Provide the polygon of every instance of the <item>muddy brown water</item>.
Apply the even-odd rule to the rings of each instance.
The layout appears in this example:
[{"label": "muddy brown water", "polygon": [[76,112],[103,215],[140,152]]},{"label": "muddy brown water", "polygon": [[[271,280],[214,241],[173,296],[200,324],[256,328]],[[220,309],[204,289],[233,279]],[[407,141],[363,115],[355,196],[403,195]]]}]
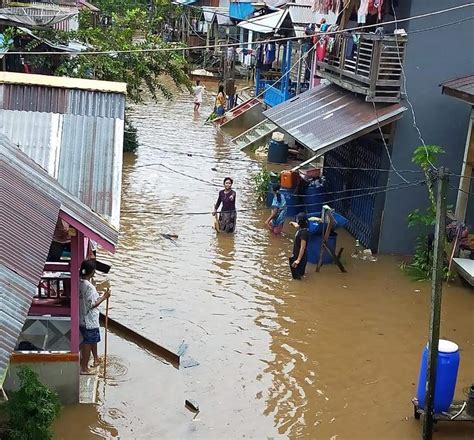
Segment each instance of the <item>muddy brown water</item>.
[{"label": "muddy brown water", "polygon": [[[230,144],[230,137],[204,122],[211,110],[212,98],[207,98],[199,115],[193,114],[191,97],[179,96],[172,102],[150,103],[132,108],[132,119],[138,129],[141,145],[137,153],[124,158],[121,231],[119,244],[108,279],[112,288],[110,315],[135,330],[174,351],[182,350],[186,368],[176,369],[159,358],[111,333],[107,380],[99,383],[99,404],[95,406],[73,406],[65,408],[54,427],[55,439],[237,439],[298,438],[321,439],[421,439],[421,423],[413,418],[411,399],[415,393],[420,356],[428,331],[430,285],[409,281],[399,270],[400,259],[384,256],[374,263],[349,258],[355,242],[348,234],[340,233],[338,244],[346,248],[343,255],[349,273],[341,274],[335,266],[324,266],[320,274],[309,264],[306,281],[291,281],[286,261],[291,249],[292,229],[285,227],[286,237],[272,237],[262,226],[269,211],[257,210],[251,179],[260,166]],[[456,397],[463,398],[463,389],[473,381],[474,363],[473,292],[455,283],[445,287],[441,335],[458,343],[462,350]],[[215,235],[210,214],[198,214],[210,210],[226,175],[234,177],[238,208],[249,210],[239,213],[236,235]],[[473,425],[439,424],[434,439],[473,439]],[[197,401],[201,409],[197,416],[184,407],[185,398]],[[162,232],[180,235],[175,242],[162,237]]]}]

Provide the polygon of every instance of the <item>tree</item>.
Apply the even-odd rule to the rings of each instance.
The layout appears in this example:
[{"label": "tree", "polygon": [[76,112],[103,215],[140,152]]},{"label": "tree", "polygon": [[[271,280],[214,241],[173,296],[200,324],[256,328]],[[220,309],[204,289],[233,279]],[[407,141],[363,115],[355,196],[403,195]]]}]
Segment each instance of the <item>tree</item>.
[{"label": "tree", "polygon": [[9,395],[10,399],[3,405],[8,417],[7,438],[13,440],[45,440],[52,439],[52,434],[50,428],[53,422],[59,414],[60,410],[60,404],[57,395],[39,381],[38,375],[28,367],[22,365],[18,372],[18,376],[20,383],[20,390]]},{"label": "tree", "polygon": [[[130,0],[121,1],[101,0],[98,4],[105,14],[111,14],[112,19],[110,25],[98,27],[94,26],[92,14],[86,11],[81,11],[79,19],[79,31],[65,32],[50,29],[36,32],[39,37],[55,42],[66,44],[72,41],[82,42],[90,46],[89,52],[102,52],[98,54],[68,56],[60,56],[59,62],[51,63],[52,58],[47,56],[32,56],[32,65],[48,66],[54,74],[80,78],[91,78],[108,81],[117,81],[127,83],[128,98],[134,102],[142,102],[146,90],[155,101],[161,94],[169,99],[173,96],[164,78],[171,78],[180,91],[184,88],[190,90],[191,84],[187,73],[187,64],[180,44],[164,42],[160,36],[156,34],[156,23],[161,22],[167,11],[171,13],[176,7],[167,0],[154,0],[155,14],[151,20],[144,3]],[[124,151],[134,151],[138,145],[135,130],[127,120],[127,134],[124,144]],[[29,43],[28,49],[33,51],[40,41]],[[131,7],[137,4],[141,7]]]},{"label": "tree", "polygon": [[[91,46],[91,51],[104,53],[99,54],[83,55],[67,58],[58,66],[56,73],[73,77],[92,78],[109,81],[119,81],[127,83],[128,97],[135,102],[141,102],[143,98],[143,92],[148,89],[153,99],[157,99],[160,92],[168,99],[173,95],[163,81],[164,76],[170,77],[178,88],[185,87],[189,88],[190,82],[186,72],[187,64],[178,45],[166,43],[157,35],[153,34],[146,12],[142,9],[137,8],[126,11],[123,17],[113,13],[112,25],[104,27],[91,27],[90,22],[90,14],[81,12],[80,21],[80,29],[75,32],[62,33],[58,32],[55,37],[66,41],[77,40],[83,42]],[[144,33],[140,38],[135,37],[138,29]]]},{"label": "tree", "polygon": [[[433,264],[432,234],[436,219],[436,199],[433,184],[433,180],[430,171],[432,167],[436,162],[439,155],[446,152],[440,147],[435,145],[428,145],[426,146],[420,146],[415,149],[412,158],[412,162],[420,166],[424,174],[427,187],[429,204],[425,211],[421,211],[418,209],[413,210],[408,216],[408,226],[413,227],[418,229],[420,233],[412,260],[409,264],[402,264],[402,269],[410,276],[416,280],[426,280],[431,279]],[[449,276],[447,266],[445,269],[445,278]]]}]

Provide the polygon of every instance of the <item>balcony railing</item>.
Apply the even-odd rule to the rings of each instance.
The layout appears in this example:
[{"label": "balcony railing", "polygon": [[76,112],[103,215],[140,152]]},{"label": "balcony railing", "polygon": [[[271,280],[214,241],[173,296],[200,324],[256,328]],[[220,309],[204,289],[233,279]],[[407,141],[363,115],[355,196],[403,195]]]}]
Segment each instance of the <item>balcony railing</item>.
[{"label": "balcony railing", "polygon": [[328,50],[323,61],[317,61],[316,68],[317,76],[327,79],[344,88],[366,96],[366,101],[377,102],[399,102],[401,97],[402,69],[407,37],[393,35],[357,34],[358,42],[354,42],[352,34],[344,33],[335,36],[332,46],[332,50]]}]

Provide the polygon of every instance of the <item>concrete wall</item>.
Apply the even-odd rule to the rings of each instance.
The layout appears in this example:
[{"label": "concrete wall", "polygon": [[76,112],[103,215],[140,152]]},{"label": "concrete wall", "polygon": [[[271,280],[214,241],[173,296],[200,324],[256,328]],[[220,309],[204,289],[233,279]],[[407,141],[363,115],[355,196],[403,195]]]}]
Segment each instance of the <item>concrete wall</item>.
[{"label": "concrete wall", "polygon": [[[474,14],[474,6],[456,11],[409,22],[399,25],[409,31],[407,51],[404,65],[407,79],[407,94],[414,108],[417,123],[427,145],[434,144],[442,146],[446,152],[440,163],[456,174],[460,174],[467,132],[470,110],[470,105],[441,94],[440,82],[474,73],[474,58],[472,54],[472,43],[474,39],[474,28],[473,21],[466,21],[434,30],[414,33],[411,32],[463,19]],[[426,188],[419,187],[398,191],[388,192],[386,198],[379,251],[385,253],[408,254],[412,252],[417,235],[415,230],[407,228],[407,214],[414,209],[426,207]],[[397,169],[418,169],[411,163],[412,151],[421,144],[414,126],[411,112],[407,111],[402,119],[398,122],[393,147],[393,163]],[[412,0],[410,10],[409,3],[401,2],[406,9],[399,11],[398,18],[417,15],[469,3],[470,0]],[[473,209],[471,200],[466,221],[474,226]],[[456,191],[449,190],[449,203],[454,205],[456,200]],[[392,172],[388,184],[400,183],[400,179]],[[408,175],[409,180],[418,180],[419,175]],[[451,183],[457,187],[457,180]]]},{"label": "concrete wall", "polygon": [[27,365],[38,374],[41,382],[57,393],[62,404],[77,404],[79,401],[79,361],[61,361],[49,362],[45,361],[39,362],[17,362],[11,363],[5,380],[4,388],[7,392],[16,390],[20,387],[17,375],[18,368],[22,365]]}]

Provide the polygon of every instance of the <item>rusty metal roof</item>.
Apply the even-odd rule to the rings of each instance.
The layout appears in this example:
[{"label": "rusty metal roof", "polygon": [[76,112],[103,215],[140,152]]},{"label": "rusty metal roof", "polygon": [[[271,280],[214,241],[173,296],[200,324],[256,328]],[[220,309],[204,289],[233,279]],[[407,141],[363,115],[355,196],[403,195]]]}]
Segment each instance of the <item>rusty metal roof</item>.
[{"label": "rusty metal roof", "polygon": [[43,169],[4,136],[0,134],[0,238],[0,305],[0,386],[2,385],[10,356],[15,347],[42,273],[51,243],[59,213],[63,211],[114,247],[119,237],[117,231],[76,197],[73,196]]},{"label": "rusty metal roof", "polygon": [[353,93],[331,84],[318,86],[279,105],[264,112],[265,116],[307,148],[321,155],[351,140],[361,136],[376,129],[378,125],[382,126],[399,119],[406,108],[398,104],[384,105],[378,104],[368,103]]},{"label": "rusty metal roof", "polygon": [[441,84],[443,94],[449,95],[464,101],[474,106],[474,74],[467,76],[447,81]]},{"label": "rusty metal roof", "polygon": [[0,133],[4,134],[39,164],[66,189],[72,194],[77,196],[93,210],[101,215],[118,229],[120,216],[121,182],[125,97],[124,93],[112,92],[119,88],[102,81],[92,81],[83,87],[63,78],[59,81],[40,75],[10,74],[0,73]]}]

